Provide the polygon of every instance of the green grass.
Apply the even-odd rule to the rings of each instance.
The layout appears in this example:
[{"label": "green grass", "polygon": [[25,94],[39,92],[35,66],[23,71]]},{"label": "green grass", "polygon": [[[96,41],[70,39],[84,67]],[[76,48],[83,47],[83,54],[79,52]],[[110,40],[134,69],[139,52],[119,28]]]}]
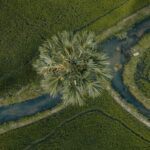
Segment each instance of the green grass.
[{"label": "green grass", "polygon": [[[138,52],[139,52],[139,56],[132,56],[127,65],[126,63],[125,69],[123,75],[124,82],[128,87],[130,91],[139,101],[143,103],[145,107],[150,108],[150,97],[149,93],[150,89],[150,82],[149,84],[148,80],[145,80],[146,78],[148,79],[149,78],[150,70],[149,66],[150,50],[150,44],[149,42],[150,38],[150,34],[147,34],[132,48],[133,52],[133,53]],[[143,65],[141,66],[139,68],[139,65]],[[144,77],[144,79],[142,78]]]},{"label": "green grass", "polygon": [[150,47],[147,49],[146,49],[142,57],[141,56],[141,60],[138,62],[135,74],[135,81],[138,87],[144,94],[146,96],[150,98],[150,91],[149,93],[150,89]]},{"label": "green grass", "polygon": [[[110,14],[96,21],[93,25],[89,26],[89,29],[96,31],[98,31],[106,29],[114,24],[118,21],[146,5],[150,3],[149,0],[139,1],[141,0],[81,0],[83,1],[77,0],[54,0],[56,1],[48,0],[43,1],[39,0],[20,0],[13,0],[11,1],[1,0],[0,11],[0,45],[1,43],[0,52],[0,94],[3,95],[9,91],[13,91],[13,89],[20,89],[24,85],[31,83],[37,80],[37,76],[32,68],[31,63],[32,59],[38,55],[37,51],[39,46],[43,41],[44,39],[49,37],[59,31],[64,30],[73,30],[77,29],[96,18],[105,14],[109,13]],[[109,11],[118,6],[121,7],[114,11],[110,12]],[[119,5],[123,4],[122,6]]]},{"label": "green grass", "polygon": [[138,63],[137,66],[135,74],[135,81],[138,87],[143,93],[146,96],[150,99],[150,91],[149,93],[150,89],[150,42],[149,44],[150,38],[150,33],[145,39],[144,37],[144,41],[143,39],[140,44],[143,50],[144,48],[145,50]]},{"label": "green grass", "polygon": [[[145,6],[149,6],[147,5],[150,4],[147,0],[139,1],[141,0],[130,0],[126,1],[126,3],[117,9],[116,9],[108,15],[98,20],[89,27],[89,29],[93,30],[97,32],[99,32],[103,31],[108,28],[120,21],[121,21],[123,17],[124,18],[130,15],[136,11],[140,9]],[[128,27],[128,24],[125,26]]]},{"label": "green grass", "polygon": [[[84,149],[91,150],[148,150],[150,145],[145,139],[150,139],[150,134],[149,129],[139,122],[126,112],[117,104],[116,104],[111,96],[105,91],[102,96],[94,100],[89,100],[87,105],[83,107],[69,107],[47,118],[32,124],[6,133],[0,136],[0,150],[22,150],[33,141],[46,135],[52,132],[58,126],[63,122],[68,119],[77,114],[90,109],[99,109],[108,115],[105,115],[99,112],[95,111],[90,113],[86,113],[76,117],[65,123],[60,127],[58,127],[52,136],[45,140],[40,144],[30,149],[35,150],[49,150],[47,149],[56,150],[86,150]],[[112,120],[111,115],[113,118]]]}]

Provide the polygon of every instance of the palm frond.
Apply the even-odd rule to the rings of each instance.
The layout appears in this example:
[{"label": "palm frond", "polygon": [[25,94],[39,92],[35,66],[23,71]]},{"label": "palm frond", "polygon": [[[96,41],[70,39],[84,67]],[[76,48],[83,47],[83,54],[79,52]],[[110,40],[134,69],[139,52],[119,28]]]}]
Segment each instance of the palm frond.
[{"label": "palm frond", "polygon": [[105,81],[110,80],[111,78],[111,73],[110,69],[107,55],[101,52],[102,51],[98,52],[97,48],[96,37],[94,33],[86,31],[79,33],[74,34],[71,32],[64,31],[53,36],[49,39],[44,42],[42,46],[39,47],[40,55],[38,59],[33,63],[33,66],[40,75],[43,76],[41,83],[41,86],[48,92],[55,97],[60,92],[63,96],[63,101],[65,105],[73,104],[72,105],[78,104],[79,105],[83,105],[85,100],[85,95],[93,97],[100,95],[105,86]]}]

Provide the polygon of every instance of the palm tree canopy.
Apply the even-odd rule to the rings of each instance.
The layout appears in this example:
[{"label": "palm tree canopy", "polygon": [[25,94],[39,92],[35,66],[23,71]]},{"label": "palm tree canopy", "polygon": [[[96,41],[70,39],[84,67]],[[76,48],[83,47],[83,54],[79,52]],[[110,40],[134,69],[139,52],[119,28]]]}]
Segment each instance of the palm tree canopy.
[{"label": "palm tree canopy", "polygon": [[53,96],[55,96],[59,93],[63,94],[62,95],[63,101],[66,105],[70,104],[74,104],[83,105],[84,103],[84,96],[87,95],[94,98],[100,94],[102,90],[105,86],[104,84],[107,79],[110,79],[111,75],[108,61],[108,57],[101,51],[97,52],[97,46],[96,37],[94,33],[85,31],[80,33],[73,34],[73,32],[62,31],[64,32],[58,34],[51,37],[51,39],[46,40],[43,44],[39,49],[40,55],[33,65],[39,74],[42,75],[42,79],[41,84],[43,88]]}]

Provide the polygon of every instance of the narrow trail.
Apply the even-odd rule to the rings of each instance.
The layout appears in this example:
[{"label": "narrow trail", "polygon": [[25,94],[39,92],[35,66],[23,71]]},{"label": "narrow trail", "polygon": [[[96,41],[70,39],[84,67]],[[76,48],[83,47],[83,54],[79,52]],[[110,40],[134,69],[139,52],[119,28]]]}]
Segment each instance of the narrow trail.
[{"label": "narrow trail", "polygon": [[[121,7],[129,1],[131,0],[126,0],[124,1],[117,6],[114,7],[105,13],[105,14],[98,16],[92,20],[91,20],[85,24],[80,27],[79,27],[74,30],[74,34],[75,33],[84,29],[85,28],[86,28],[93,24],[104,17],[108,15],[115,10]],[[144,5],[144,7],[145,7],[145,6]]]},{"label": "narrow trail", "polygon": [[129,127],[123,122],[117,118],[110,115],[111,114],[106,113],[100,109],[98,108],[94,108],[92,109],[88,109],[77,114],[76,114],[60,123],[59,125],[48,134],[47,134],[41,138],[38,139],[29,144],[28,146],[23,149],[24,150],[31,150],[31,148],[32,148],[43,142],[49,138],[51,138],[54,134],[55,136],[56,131],[60,128],[64,126],[65,124],[69,123],[74,120],[77,119],[79,118],[77,117],[85,116],[87,114],[92,113],[96,113],[100,115],[102,115],[113,121],[114,121],[120,124],[126,129],[134,135],[138,137],[140,139],[149,144],[150,144],[150,140],[148,139],[147,139],[139,133],[135,132],[134,130]]}]

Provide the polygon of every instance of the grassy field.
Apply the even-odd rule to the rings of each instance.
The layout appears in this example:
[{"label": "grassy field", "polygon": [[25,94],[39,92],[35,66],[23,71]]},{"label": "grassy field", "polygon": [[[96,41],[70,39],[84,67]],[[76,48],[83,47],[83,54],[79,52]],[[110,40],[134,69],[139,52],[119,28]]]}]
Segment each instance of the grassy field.
[{"label": "grassy field", "polygon": [[[150,84],[147,79],[146,81],[145,79],[147,78],[148,80],[149,76],[150,67],[149,69],[150,48],[150,44],[149,42],[150,38],[150,34],[146,34],[132,49],[133,53],[139,52],[139,56],[134,57],[133,55],[132,57],[128,63],[125,67],[125,69],[123,75],[124,82],[128,87],[131,92],[137,99],[143,103],[145,107],[150,108],[150,95],[149,97]],[[138,66],[139,64],[143,66]],[[140,68],[141,67],[143,68]]]},{"label": "grassy field", "polygon": [[[38,122],[25,127],[8,132],[0,136],[0,150],[22,150],[33,141],[37,140],[41,138],[50,133],[50,136],[40,144],[30,149],[35,150],[70,150],[100,150],[149,150],[150,143],[149,138],[150,140],[150,133],[149,129],[139,122],[126,112],[117,104],[116,104],[111,96],[105,91],[102,96],[94,100],[89,100],[86,106],[82,107],[69,107],[61,111],[60,112]],[[91,112],[86,110],[91,110]]]},{"label": "grassy field", "polygon": [[150,100],[150,91],[149,93],[150,89],[150,46],[144,53],[137,65],[135,76],[135,81],[139,89],[142,91],[145,96],[149,97]]},{"label": "grassy field", "polygon": [[[0,6],[0,45],[1,43],[0,52],[0,96],[11,93],[15,89],[19,89],[23,86],[33,82],[37,80],[37,76],[33,70],[31,64],[31,62],[35,56],[36,57],[38,53],[37,51],[39,46],[43,41],[44,39],[49,37],[59,31],[64,30],[73,30],[78,29],[91,21],[92,25],[88,28],[95,31],[101,31],[111,26],[126,16],[145,6],[150,3],[149,0],[139,1],[141,0],[81,0],[83,1],[77,0],[54,0],[56,1],[48,0],[43,1],[39,0],[20,0],[14,0],[10,1],[0,0],[1,5]],[[107,14],[107,16],[100,18],[102,16]]]},{"label": "grassy field", "polygon": [[[120,20],[146,5],[150,3],[149,0],[88,0],[54,0],[56,1],[48,0],[31,0],[0,0],[0,41],[1,45],[0,50],[0,95],[10,90],[19,88],[29,83],[37,80],[37,77],[31,66],[31,62],[37,54],[37,49],[44,39],[61,30],[73,30],[78,29],[93,20],[98,20],[92,23],[88,28],[97,32],[102,31],[110,27]],[[22,128],[10,131],[4,134],[0,135],[0,150],[22,150],[27,146],[31,144],[31,142],[43,137],[50,133],[51,133],[49,137],[41,143],[30,149],[36,150],[150,150],[150,133],[149,128],[146,127],[134,118],[120,107],[106,91],[103,95],[95,100],[89,100],[86,106],[82,107],[69,107],[47,118]],[[100,17],[105,14],[109,14],[101,19]],[[120,7],[113,10],[113,7]],[[90,109],[93,112],[86,111]]]}]

